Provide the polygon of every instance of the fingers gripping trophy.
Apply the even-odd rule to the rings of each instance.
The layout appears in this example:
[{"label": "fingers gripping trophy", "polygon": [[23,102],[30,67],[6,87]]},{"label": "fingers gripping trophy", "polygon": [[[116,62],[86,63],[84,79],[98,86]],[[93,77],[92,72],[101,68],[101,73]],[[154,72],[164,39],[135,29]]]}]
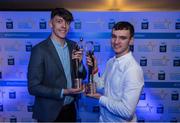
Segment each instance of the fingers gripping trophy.
[{"label": "fingers gripping trophy", "polygon": [[87,41],[85,46],[86,56],[88,56],[91,60],[92,65],[88,65],[88,82],[85,86],[85,93],[88,94],[95,94],[96,92],[96,84],[93,80],[93,75],[94,61],[94,57],[93,59],[94,53],[94,46],[93,41]]}]

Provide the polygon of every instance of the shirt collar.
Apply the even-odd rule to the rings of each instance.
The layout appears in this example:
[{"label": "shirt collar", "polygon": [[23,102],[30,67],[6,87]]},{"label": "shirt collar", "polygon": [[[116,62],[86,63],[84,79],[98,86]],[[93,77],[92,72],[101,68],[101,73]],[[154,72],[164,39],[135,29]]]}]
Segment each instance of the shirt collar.
[{"label": "shirt collar", "polygon": [[131,51],[126,54],[120,57],[116,58],[116,56],[114,56],[114,60],[116,61],[120,61],[132,55],[132,52]]},{"label": "shirt collar", "polygon": [[52,38],[51,39],[54,45],[58,46],[62,48],[63,48],[67,47],[67,43],[66,40],[64,46],[63,46],[56,40]]}]

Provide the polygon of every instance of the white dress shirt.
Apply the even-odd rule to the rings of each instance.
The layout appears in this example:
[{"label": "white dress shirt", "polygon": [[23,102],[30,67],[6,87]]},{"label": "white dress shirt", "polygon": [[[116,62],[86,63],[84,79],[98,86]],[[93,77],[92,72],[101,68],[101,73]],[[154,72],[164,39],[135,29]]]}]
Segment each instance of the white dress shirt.
[{"label": "white dress shirt", "polygon": [[99,101],[100,107],[100,119],[99,117],[100,122],[131,122],[129,121],[135,122],[137,119],[135,113],[136,107],[138,103],[139,99],[144,83],[143,72],[141,68],[137,62],[135,60],[131,52],[129,52],[123,56],[116,58],[115,56],[109,60],[108,61],[106,66],[105,71],[101,78],[100,77],[99,78],[97,72],[94,76],[94,81],[97,82],[97,87],[104,87],[104,95],[100,97]]}]

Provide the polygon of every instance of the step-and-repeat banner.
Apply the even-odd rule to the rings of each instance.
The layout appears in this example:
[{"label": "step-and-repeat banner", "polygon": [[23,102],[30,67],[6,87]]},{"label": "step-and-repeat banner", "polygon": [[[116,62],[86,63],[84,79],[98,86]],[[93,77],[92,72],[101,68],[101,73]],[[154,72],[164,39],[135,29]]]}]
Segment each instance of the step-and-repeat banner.
[{"label": "step-and-repeat banner", "polygon": [[[180,91],[180,12],[84,12],[72,11],[75,19],[71,26],[68,36],[71,39],[77,41],[83,36],[84,41],[93,41],[94,44],[95,54],[98,60],[100,75],[103,73],[106,62],[109,58],[113,56],[113,51],[110,44],[111,32],[112,26],[118,21],[129,21],[135,26],[135,38],[134,45],[131,49],[136,59],[142,67],[144,71],[145,87],[142,93],[137,107],[138,121],[144,122],[157,121],[180,122],[180,101],[179,97]],[[51,30],[48,25],[50,15],[50,11],[25,11],[21,12],[11,11],[2,11],[0,14],[0,122],[7,121],[13,122],[30,121],[34,121],[32,118],[32,108],[34,97],[30,96],[27,90],[27,67],[32,47],[49,36]],[[88,98],[81,95],[79,102],[78,111],[79,112],[78,119],[80,121],[98,121],[99,109],[97,100]]]}]

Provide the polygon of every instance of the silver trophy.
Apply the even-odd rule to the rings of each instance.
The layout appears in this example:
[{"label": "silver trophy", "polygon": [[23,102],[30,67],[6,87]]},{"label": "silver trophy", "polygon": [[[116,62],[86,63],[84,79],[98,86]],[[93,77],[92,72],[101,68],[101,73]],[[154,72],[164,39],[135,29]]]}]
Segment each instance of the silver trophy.
[{"label": "silver trophy", "polygon": [[93,58],[94,52],[94,46],[93,41],[87,41],[85,45],[85,47],[86,55],[90,57],[92,61],[93,65],[92,66],[88,66],[88,82],[85,86],[85,93],[88,94],[92,94],[96,93],[96,84],[93,80],[94,75],[93,77],[94,60]]}]

